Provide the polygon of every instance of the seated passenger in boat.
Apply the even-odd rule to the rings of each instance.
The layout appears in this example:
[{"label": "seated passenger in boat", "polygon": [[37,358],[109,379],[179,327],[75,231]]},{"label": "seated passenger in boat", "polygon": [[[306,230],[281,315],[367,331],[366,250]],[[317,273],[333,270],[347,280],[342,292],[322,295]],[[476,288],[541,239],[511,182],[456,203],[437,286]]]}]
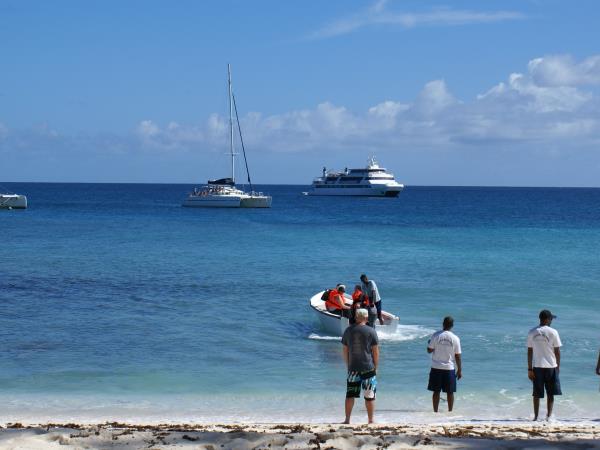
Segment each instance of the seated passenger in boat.
[{"label": "seated passenger in boat", "polygon": [[336,288],[331,290],[325,305],[327,310],[332,313],[346,317],[350,318],[352,308],[346,305],[344,298],[345,288],[344,284],[338,284]]},{"label": "seated passenger in boat", "polygon": [[361,308],[368,309],[369,304],[369,300],[366,294],[362,290],[362,285],[355,285],[355,288],[352,297],[353,302],[352,307],[352,311],[350,321],[351,325],[355,323],[355,314],[357,309]]}]

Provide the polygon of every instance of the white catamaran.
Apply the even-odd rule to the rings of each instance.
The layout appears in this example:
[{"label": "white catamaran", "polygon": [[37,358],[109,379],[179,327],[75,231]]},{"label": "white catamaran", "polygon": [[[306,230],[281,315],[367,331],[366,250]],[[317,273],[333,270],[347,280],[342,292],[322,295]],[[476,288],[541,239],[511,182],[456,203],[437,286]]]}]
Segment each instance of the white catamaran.
[{"label": "white catamaran", "polygon": [[[213,180],[209,180],[206,186],[202,188],[195,188],[184,201],[182,206],[189,207],[218,207],[241,208],[267,208],[271,207],[272,197],[259,192],[254,192],[250,176],[248,166],[235,99],[232,89],[230,65],[228,63],[228,85],[229,107],[230,154],[231,158],[231,177]],[[236,187],[235,182],[235,162],[234,139],[233,116],[234,111],[244,159],[250,192],[246,192]]]}]

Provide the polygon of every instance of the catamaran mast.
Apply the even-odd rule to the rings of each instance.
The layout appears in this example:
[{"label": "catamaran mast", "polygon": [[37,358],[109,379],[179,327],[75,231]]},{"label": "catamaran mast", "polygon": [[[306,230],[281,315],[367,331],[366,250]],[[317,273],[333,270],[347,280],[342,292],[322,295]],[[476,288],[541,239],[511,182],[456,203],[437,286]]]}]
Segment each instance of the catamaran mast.
[{"label": "catamaran mast", "polygon": [[231,177],[233,182],[235,183],[235,156],[234,149],[233,126],[232,117],[233,113],[232,108],[232,90],[231,77],[230,64],[228,64],[228,80],[229,114],[230,140],[231,167]]}]

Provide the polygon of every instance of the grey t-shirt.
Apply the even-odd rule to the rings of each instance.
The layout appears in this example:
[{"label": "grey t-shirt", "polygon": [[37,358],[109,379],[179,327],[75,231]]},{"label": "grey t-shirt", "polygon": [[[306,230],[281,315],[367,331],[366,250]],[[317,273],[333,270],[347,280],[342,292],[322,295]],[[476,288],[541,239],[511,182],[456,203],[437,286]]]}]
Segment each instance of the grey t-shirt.
[{"label": "grey t-shirt", "polygon": [[346,329],[342,337],[342,344],[348,347],[349,355],[349,371],[358,371],[360,372],[374,370],[374,365],[372,351],[372,347],[378,344],[378,337],[374,328],[366,325],[353,325]]}]

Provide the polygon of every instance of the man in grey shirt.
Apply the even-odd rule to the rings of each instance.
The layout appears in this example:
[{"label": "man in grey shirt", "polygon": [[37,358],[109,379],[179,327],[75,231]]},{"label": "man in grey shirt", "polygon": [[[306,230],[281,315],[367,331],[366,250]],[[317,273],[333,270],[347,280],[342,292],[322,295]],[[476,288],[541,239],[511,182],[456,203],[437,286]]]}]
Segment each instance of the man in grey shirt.
[{"label": "man in grey shirt", "polygon": [[379,320],[380,326],[384,324],[382,317],[382,313],[381,298],[376,284],[374,280],[369,280],[366,274],[362,274],[360,277],[363,292],[369,297],[371,303],[374,304],[376,311],[376,315]]},{"label": "man in grey shirt", "polygon": [[363,395],[368,415],[368,423],[373,423],[377,383],[376,374],[379,359],[378,338],[374,328],[367,326],[368,313],[366,309],[361,308],[356,311],[356,324],[346,329],[342,337],[344,359],[347,366],[347,387],[345,405],[345,424],[349,424],[355,398],[360,398],[361,387],[364,391]]}]

